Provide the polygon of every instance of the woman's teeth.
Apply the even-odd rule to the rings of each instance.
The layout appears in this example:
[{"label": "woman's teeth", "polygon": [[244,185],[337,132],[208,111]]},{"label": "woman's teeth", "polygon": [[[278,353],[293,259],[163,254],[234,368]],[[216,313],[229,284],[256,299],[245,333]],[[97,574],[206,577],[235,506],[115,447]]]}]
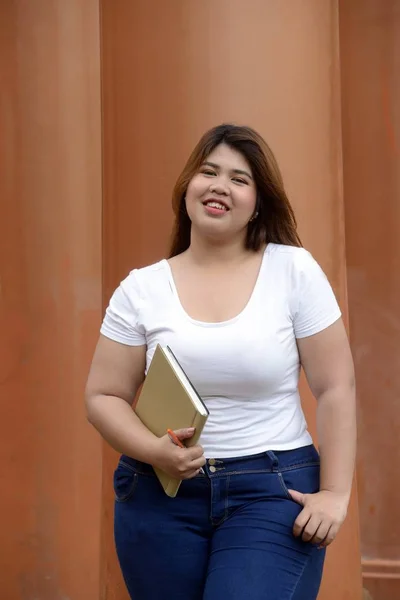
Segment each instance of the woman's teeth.
[{"label": "woman's teeth", "polygon": [[206,205],[207,206],[215,208],[222,210],[227,210],[227,207],[224,205],[214,201],[212,202],[207,202]]}]

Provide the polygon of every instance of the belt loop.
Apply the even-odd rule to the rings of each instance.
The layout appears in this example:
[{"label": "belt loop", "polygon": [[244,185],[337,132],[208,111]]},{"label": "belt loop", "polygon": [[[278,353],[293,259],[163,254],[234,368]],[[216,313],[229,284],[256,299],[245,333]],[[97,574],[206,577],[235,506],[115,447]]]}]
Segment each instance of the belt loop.
[{"label": "belt loop", "polygon": [[271,461],[272,471],[277,471],[279,466],[279,462],[277,457],[273,451],[267,451],[266,454],[270,460]]}]

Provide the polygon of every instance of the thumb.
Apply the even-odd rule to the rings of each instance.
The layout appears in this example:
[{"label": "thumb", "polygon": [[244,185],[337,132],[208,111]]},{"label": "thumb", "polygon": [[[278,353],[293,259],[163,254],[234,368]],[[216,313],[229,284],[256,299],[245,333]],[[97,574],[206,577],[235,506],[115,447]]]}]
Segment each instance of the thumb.
[{"label": "thumb", "polygon": [[300,492],[294,490],[288,489],[288,491],[293,500],[297,503],[304,507],[305,506],[306,494],[304,494]]},{"label": "thumb", "polygon": [[174,432],[180,440],[183,440],[188,439],[192,437],[195,431],[195,428],[191,427],[192,428],[184,428],[175,430]]}]

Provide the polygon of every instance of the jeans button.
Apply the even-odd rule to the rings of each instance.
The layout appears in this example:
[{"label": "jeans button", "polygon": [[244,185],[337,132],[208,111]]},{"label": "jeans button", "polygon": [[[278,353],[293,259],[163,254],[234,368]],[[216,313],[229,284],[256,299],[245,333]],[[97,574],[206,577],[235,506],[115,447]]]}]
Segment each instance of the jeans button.
[{"label": "jeans button", "polygon": [[209,465],[214,466],[216,464],[216,460],[212,458],[208,460]]},{"label": "jeans button", "polygon": [[215,473],[216,471],[216,467],[214,466],[210,466],[209,469],[211,473]]}]

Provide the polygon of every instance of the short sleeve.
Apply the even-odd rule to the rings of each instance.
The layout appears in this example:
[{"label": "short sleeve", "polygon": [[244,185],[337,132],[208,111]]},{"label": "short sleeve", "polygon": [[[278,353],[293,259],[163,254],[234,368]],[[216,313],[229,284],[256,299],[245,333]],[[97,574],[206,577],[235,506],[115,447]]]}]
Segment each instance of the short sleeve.
[{"label": "short sleeve", "polygon": [[140,317],[141,299],[138,284],[133,270],[126,279],[121,282],[120,286],[116,289],[111,298],[105,314],[103,322],[100,330],[101,334],[113,340],[129,346],[137,346],[146,344],[146,338],[144,328],[140,321]]},{"label": "short sleeve", "polygon": [[294,296],[292,305],[294,308],[293,317],[293,321],[295,336],[297,339],[313,335],[323,330],[331,325],[341,317],[341,311],[331,286],[324,272],[309,252],[302,249],[295,258],[294,271],[293,276],[295,280],[293,288],[292,287]]}]

